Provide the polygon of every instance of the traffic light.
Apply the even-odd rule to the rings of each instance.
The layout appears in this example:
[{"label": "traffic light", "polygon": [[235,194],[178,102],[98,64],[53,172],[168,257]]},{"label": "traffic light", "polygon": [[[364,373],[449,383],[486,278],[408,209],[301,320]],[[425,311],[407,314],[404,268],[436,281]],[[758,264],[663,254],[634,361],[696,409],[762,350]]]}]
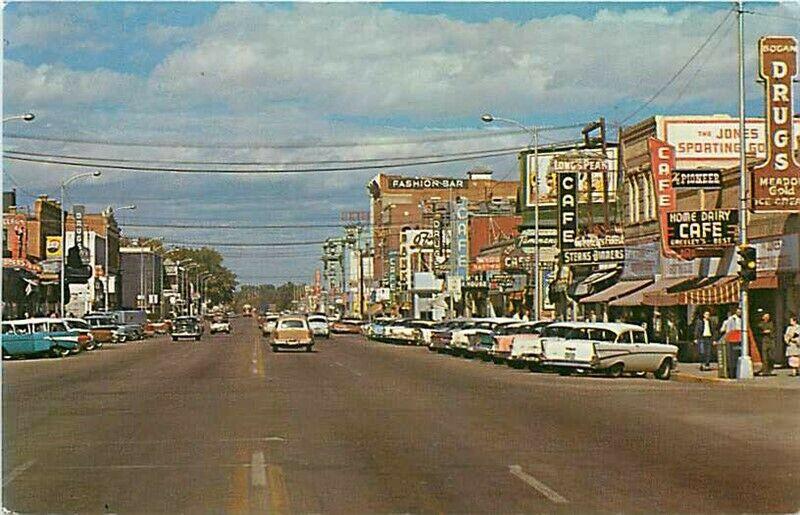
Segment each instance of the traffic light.
[{"label": "traffic light", "polygon": [[756,279],[757,271],[757,262],[756,247],[746,246],[740,246],[738,250],[739,258],[738,263],[740,267],[739,274],[740,279],[744,282],[749,282]]}]

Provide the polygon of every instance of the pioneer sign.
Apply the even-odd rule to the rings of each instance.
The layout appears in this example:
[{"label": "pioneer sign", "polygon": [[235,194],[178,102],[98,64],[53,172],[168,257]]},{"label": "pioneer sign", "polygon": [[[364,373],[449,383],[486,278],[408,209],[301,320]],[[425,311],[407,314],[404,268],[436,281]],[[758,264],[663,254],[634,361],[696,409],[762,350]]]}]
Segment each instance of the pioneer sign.
[{"label": "pioneer sign", "polygon": [[765,87],[766,130],[767,138],[766,160],[754,168],[752,174],[752,207],[754,211],[800,211],[800,167],[794,155],[793,114],[793,80],[797,73],[797,39],[789,36],[765,36],[759,40],[759,76]]}]

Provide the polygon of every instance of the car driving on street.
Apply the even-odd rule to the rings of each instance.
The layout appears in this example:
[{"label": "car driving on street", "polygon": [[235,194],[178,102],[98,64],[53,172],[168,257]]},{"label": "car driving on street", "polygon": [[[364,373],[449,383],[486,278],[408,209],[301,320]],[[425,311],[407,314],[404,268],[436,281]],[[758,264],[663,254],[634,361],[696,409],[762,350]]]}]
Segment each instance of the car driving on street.
[{"label": "car driving on street", "polygon": [[308,324],[312,331],[315,337],[320,336],[318,337],[330,338],[330,327],[326,316],[319,314],[312,314],[307,317]]},{"label": "car driving on street", "polygon": [[271,347],[274,353],[283,348],[304,349],[308,352],[312,351],[314,343],[313,335],[306,318],[301,315],[287,315],[279,318],[276,324],[276,327],[272,335]]},{"label": "car driving on street", "polygon": [[227,334],[231,334],[231,326],[230,322],[227,318],[219,317],[215,317],[210,324],[209,330],[210,334],[223,333]]},{"label": "car driving on street", "polygon": [[196,341],[200,341],[203,332],[201,324],[196,317],[190,316],[181,316],[176,318],[173,324],[171,334],[172,341],[176,341],[180,339],[193,339]]}]

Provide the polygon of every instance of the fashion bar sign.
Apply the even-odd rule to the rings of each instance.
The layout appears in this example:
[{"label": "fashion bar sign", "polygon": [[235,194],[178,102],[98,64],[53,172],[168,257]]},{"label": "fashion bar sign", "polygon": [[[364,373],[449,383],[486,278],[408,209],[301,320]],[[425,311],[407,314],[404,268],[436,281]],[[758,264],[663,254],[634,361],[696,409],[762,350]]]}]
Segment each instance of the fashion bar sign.
[{"label": "fashion bar sign", "polygon": [[467,188],[467,179],[449,178],[421,177],[410,178],[397,177],[390,177],[388,185],[389,189],[462,189]]},{"label": "fashion bar sign", "polygon": [[797,41],[794,37],[784,36],[765,36],[759,40],[759,69],[760,81],[765,83],[767,149],[765,162],[754,168],[752,175],[752,208],[756,211],[800,211],[800,166],[795,159],[793,145],[793,79],[797,74]]},{"label": "fashion bar sign", "polygon": [[738,210],[728,210],[685,211],[673,212],[668,214],[667,222],[669,233],[669,245],[672,250],[687,249],[694,249],[698,247],[722,247],[734,245],[736,240],[738,228]]},{"label": "fashion bar sign", "polygon": [[558,243],[561,250],[574,248],[577,232],[578,172],[570,171],[557,174],[558,180]]}]

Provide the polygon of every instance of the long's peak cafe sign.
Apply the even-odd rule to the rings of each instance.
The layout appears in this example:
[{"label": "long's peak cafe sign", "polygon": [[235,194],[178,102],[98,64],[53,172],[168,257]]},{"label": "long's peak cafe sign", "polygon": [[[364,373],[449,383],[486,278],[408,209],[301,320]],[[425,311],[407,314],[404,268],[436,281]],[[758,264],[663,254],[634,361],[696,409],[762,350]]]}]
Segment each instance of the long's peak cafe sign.
[{"label": "long's peak cafe sign", "polygon": [[767,149],[765,162],[755,167],[752,174],[752,210],[757,211],[800,211],[800,167],[794,155],[797,150],[792,148],[795,140],[793,133],[793,80],[797,73],[797,40],[790,36],[765,36],[759,40],[759,76],[765,87]]}]

